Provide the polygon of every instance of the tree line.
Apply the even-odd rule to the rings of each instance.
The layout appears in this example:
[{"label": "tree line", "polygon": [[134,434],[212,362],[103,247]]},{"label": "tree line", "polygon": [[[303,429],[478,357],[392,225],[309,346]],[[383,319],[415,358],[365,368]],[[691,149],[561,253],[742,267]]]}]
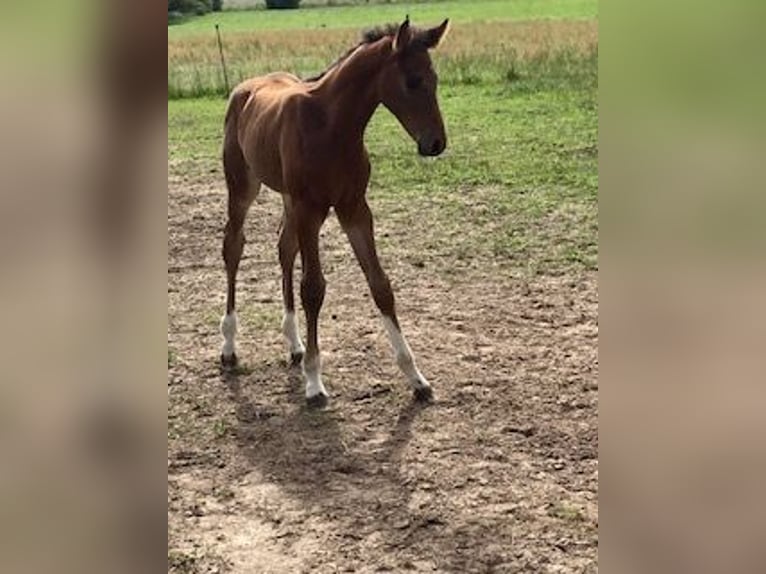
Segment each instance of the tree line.
[{"label": "tree line", "polygon": [[220,11],[222,8],[223,0],[168,0],[168,14],[189,15],[194,14],[201,15],[213,11]]},{"label": "tree line", "polygon": [[[212,11],[221,11],[223,6],[223,0],[168,0],[168,11],[169,19],[172,20],[189,15],[202,15]],[[297,8],[302,0],[265,0],[266,8]]]}]

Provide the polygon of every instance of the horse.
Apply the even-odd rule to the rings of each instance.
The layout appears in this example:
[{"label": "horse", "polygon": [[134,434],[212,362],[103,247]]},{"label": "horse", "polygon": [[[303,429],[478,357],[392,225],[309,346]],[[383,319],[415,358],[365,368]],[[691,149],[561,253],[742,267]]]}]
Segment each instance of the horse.
[{"label": "horse", "polygon": [[[318,76],[303,80],[290,73],[278,72],[245,80],[232,90],[225,117],[222,160],[228,192],[228,220],[224,228],[223,255],[227,277],[226,312],[219,327],[224,340],[220,358],[224,369],[237,366],[235,339],[238,328],[235,300],[237,272],[245,243],[243,228],[248,209],[263,185],[281,194],[284,209],[278,243],[284,309],[282,332],[287,341],[293,366],[303,366],[307,406],[321,408],[328,403],[328,393],[322,382],[320,352],[318,342],[318,318],[327,289],[319,254],[319,231],[332,207],[362,269],[394,351],[396,363],[407,378],[417,400],[430,401],[433,389],[416,365],[415,358],[398,322],[391,284],[377,257],[372,216],[366,197],[371,167],[363,136],[370,118],[381,103],[393,114],[416,144],[420,156],[439,156],[447,145],[446,131],[437,99],[437,77],[428,51],[438,46],[448,30],[449,19],[434,28],[420,29],[410,25],[409,16],[402,23],[373,29],[365,33],[360,42]],[[300,294],[307,325],[307,347],[301,340],[296,319],[293,286],[294,261],[300,252],[302,265]]]}]

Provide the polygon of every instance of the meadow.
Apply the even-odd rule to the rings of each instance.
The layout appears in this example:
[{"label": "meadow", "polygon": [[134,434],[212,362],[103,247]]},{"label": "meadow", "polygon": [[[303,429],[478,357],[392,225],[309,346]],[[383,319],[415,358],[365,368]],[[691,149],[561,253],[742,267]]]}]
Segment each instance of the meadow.
[{"label": "meadow", "polygon": [[427,20],[438,21],[447,15],[456,23],[504,20],[539,20],[544,19],[567,20],[592,19],[597,16],[598,0],[446,0],[426,2],[388,2],[356,3],[352,5],[307,7],[299,10],[231,10],[192,19],[181,25],[168,27],[169,43],[185,36],[210,35],[216,22],[227,32],[249,32],[268,29],[279,30],[328,28],[358,28],[368,26],[372,23],[382,23],[402,20],[407,13],[415,21]]},{"label": "meadow", "polygon": [[[427,4],[384,4],[282,11],[231,11],[208,15],[168,29],[168,92],[171,99],[227,93],[214,28],[216,22],[220,25],[230,85],[250,76],[279,70],[307,76],[318,72],[357,41],[361,28],[402,20],[409,13],[414,23],[435,24],[448,16],[454,25],[448,41],[435,56],[444,84],[497,82],[515,78],[520,69],[527,67],[530,59],[554,58],[562,51],[587,52],[594,49],[597,36],[596,12],[597,2],[590,0],[573,0],[568,2],[480,0],[476,2],[450,1]],[[535,20],[528,20],[533,12],[537,15]]]},{"label": "meadow", "polygon": [[[169,326],[168,379],[168,570],[174,572],[246,571],[254,565],[271,572],[402,571],[528,571],[597,572],[598,528],[598,356],[598,36],[597,3],[591,0],[447,1],[313,7],[292,11],[236,10],[195,19],[168,28]],[[407,11],[415,24],[435,24],[449,16],[454,27],[433,58],[440,79],[439,98],[449,137],[448,150],[437,159],[420,158],[407,134],[384,108],[377,111],[365,135],[373,168],[368,197],[375,216],[380,255],[395,285],[401,320],[425,373],[434,380],[437,398],[429,408],[414,407],[396,370],[356,263],[334,217],[329,219],[321,236],[328,292],[321,320],[326,379],[332,396],[329,410],[314,414],[303,409],[300,376],[286,367],[279,326],[281,302],[275,244],[281,205],[276,193],[264,192],[252,208],[247,227],[248,242],[240,273],[243,367],[233,376],[223,376],[216,367],[224,282],[220,251],[226,199],[220,156],[225,91],[212,24],[220,21],[231,80],[280,69],[303,75],[316,74],[357,41],[361,28],[400,19]]]}]

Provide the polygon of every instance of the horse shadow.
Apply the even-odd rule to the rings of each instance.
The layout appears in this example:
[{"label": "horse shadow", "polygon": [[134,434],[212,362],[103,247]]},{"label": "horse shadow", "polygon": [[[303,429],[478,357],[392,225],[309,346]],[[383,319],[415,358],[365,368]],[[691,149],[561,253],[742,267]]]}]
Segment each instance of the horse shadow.
[{"label": "horse shadow", "polygon": [[[270,379],[270,384],[286,377],[284,364],[263,363],[248,375],[227,374],[224,379],[235,405],[238,444],[248,464],[262,476],[263,480],[277,484],[286,496],[297,503],[303,518],[316,517],[331,525],[332,537],[344,539],[344,543],[336,545],[347,555],[339,558],[351,563],[361,560],[356,542],[371,540],[386,546],[386,550],[407,553],[407,547],[413,542],[413,556],[418,557],[412,531],[425,520],[410,508],[412,486],[402,470],[403,453],[413,436],[412,425],[427,405],[413,400],[401,406],[394,427],[382,420],[371,419],[370,432],[385,437],[370,448],[360,447],[359,435],[349,440],[347,427],[355,424],[333,400],[324,411],[306,407],[301,374],[293,368],[287,375],[287,386],[281,391],[287,395],[287,402],[273,395],[263,400],[253,398],[253,386]],[[290,529],[281,519],[279,528]],[[374,405],[366,398],[365,407]]]}]

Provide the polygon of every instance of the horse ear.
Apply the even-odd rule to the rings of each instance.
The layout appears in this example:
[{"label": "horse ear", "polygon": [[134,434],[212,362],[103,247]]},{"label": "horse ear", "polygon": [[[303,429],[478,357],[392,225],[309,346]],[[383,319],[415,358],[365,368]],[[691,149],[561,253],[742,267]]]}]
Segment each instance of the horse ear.
[{"label": "horse ear", "polygon": [[411,39],[411,31],[409,17],[407,14],[405,21],[400,26],[394,39],[393,46],[393,50],[396,52],[401,52],[405,50]]},{"label": "horse ear", "polygon": [[445,19],[439,26],[427,30],[425,34],[425,44],[428,49],[436,48],[445,37],[449,29],[449,19]]}]

